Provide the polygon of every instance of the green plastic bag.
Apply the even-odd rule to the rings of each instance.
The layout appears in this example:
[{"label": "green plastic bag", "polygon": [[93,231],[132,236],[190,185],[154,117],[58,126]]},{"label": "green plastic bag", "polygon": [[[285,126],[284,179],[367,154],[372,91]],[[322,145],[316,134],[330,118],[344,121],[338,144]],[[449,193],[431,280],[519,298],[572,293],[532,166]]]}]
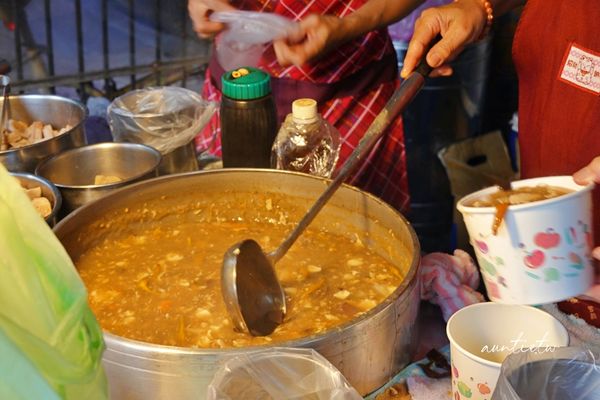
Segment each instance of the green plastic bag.
[{"label": "green plastic bag", "polygon": [[101,329],[87,303],[87,292],[68,255],[50,228],[37,213],[19,184],[0,163],[0,399],[108,399],[107,381],[101,362],[104,345]]}]

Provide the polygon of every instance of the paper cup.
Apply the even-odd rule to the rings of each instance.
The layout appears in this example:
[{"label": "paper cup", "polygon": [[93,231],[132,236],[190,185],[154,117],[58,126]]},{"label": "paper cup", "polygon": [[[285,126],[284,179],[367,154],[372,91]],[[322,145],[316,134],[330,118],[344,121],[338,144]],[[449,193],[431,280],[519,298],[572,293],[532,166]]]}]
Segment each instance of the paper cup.
[{"label": "paper cup", "polygon": [[474,248],[488,295],[492,301],[515,304],[541,304],[557,302],[584,293],[593,283],[593,268],[591,254],[593,246],[592,221],[592,185],[584,186],[577,185],[569,175],[524,180],[513,182],[512,187],[547,185],[556,186],[574,190],[574,192],[556,198],[509,207],[496,235],[491,232],[495,213],[495,207],[469,207],[473,200],[497,191],[497,187],[487,188],[462,198],[457,205],[458,210],[462,213],[471,243]]},{"label": "paper cup", "polygon": [[446,331],[450,344],[453,400],[490,400],[499,377],[502,362],[507,355],[515,352],[532,351],[543,353],[553,352],[559,347],[569,346],[568,332],[561,323],[549,314],[532,306],[512,305],[488,302],[468,306],[456,312],[448,321]]}]

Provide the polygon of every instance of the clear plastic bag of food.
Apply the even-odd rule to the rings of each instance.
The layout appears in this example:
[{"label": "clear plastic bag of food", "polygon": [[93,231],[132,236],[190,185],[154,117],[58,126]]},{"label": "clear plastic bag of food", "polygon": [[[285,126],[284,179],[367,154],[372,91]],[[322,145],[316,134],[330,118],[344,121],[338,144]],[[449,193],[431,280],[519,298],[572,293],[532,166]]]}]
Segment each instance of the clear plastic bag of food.
[{"label": "clear plastic bag of food", "polygon": [[209,121],[217,108],[217,104],[204,99],[194,91],[178,87],[157,87],[131,91],[115,99],[109,106],[107,111],[110,128],[115,141],[145,144],[155,148],[163,154],[169,153],[177,148],[188,144],[204,127]]},{"label": "clear plastic bag of food", "polygon": [[500,376],[491,400],[563,400],[567,399],[590,400],[600,400],[600,366],[598,362],[598,355],[585,348],[575,347],[569,347],[547,348],[542,345],[534,351],[516,352],[508,356],[502,364]]},{"label": "clear plastic bag of food", "polygon": [[247,66],[254,67],[258,66],[260,58],[267,45],[274,40],[286,38],[296,35],[298,31],[298,24],[290,19],[274,13],[247,11],[227,11],[213,13],[210,17],[211,21],[220,22],[226,25],[226,29],[218,35],[215,42],[217,59],[222,67],[226,70]]},{"label": "clear plastic bag of food", "polygon": [[255,400],[286,399],[344,400],[358,400],[363,399],[356,390],[352,388],[340,372],[327,360],[313,349],[283,348],[274,347],[263,350],[237,355],[227,360],[220,366],[208,388],[207,400],[216,400],[255,399]]},{"label": "clear plastic bag of food", "polygon": [[108,395],[106,378],[101,363],[101,358],[104,347],[102,332],[87,302],[87,292],[68,255],[50,228],[38,214],[17,181],[0,165],[0,265],[0,399],[106,399]]}]

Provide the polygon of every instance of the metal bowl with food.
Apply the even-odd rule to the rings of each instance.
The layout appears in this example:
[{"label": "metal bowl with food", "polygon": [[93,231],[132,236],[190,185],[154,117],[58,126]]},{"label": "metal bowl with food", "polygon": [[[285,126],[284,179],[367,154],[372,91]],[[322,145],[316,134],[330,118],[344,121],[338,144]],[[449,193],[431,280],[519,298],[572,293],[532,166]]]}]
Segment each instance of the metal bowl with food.
[{"label": "metal bowl with food", "polygon": [[353,386],[363,395],[378,389],[410,362],[416,347],[416,321],[419,305],[417,270],[419,263],[419,245],[413,229],[399,213],[380,200],[354,187],[342,186],[288,253],[275,267],[286,293],[288,309],[284,322],[268,337],[255,337],[234,331],[219,292],[220,265],[226,248],[240,238],[253,237],[267,249],[275,247],[304,214],[325,187],[327,180],[303,174],[272,170],[230,169],[167,176],[131,185],[78,209],[58,224],[54,230],[73,260],[90,294],[90,304],[104,330],[107,347],[104,357],[112,398],[145,399],[160,398],[161,394],[180,399],[203,398],[220,361],[237,354],[270,346],[313,347],[336,366]]},{"label": "metal bowl with food", "polygon": [[37,176],[41,176],[54,183],[59,189],[63,197],[63,214],[70,212],[81,206],[129,184],[158,176],[157,168],[161,161],[161,156],[159,152],[150,146],[128,143],[99,143],[65,151],[47,159],[41,162],[35,170]]},{"label": "metal bowl with food", "polygon": [[60,193],[56,186],[44,178],[28,173],[11,173],[19,182],[24,189],[38,212],[52,228],[56,223],[62,202],[62,198]]},{"label": "metal bowl with food", "polygon": [[7,148],[0,149],[0,161],[9,171],[20,172],[33,172],[41,160],[65,150],[82,146],[86,144],[84,124],[87,114],[87,108],[79,102],[63,97],[52,95],[16,95],[8,98],[10,121],[8,121],[8,133],[4,144]]}]

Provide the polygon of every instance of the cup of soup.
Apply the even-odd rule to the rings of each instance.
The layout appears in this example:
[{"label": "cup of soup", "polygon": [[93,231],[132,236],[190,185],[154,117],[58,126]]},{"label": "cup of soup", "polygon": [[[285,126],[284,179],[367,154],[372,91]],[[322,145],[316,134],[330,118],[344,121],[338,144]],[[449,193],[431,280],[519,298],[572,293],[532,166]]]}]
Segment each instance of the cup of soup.
[{"label": "cup of soup", "polygon": [[453,400],[490,400],[498,380],[504,359],[510,354],[526,352],[540,354],[552,354],[559,349],[569,345],[569,335],[565,327],[551,315],[535,307],[484,302],[464,307],[452,315],[448,321],[446,331],[450,344],[450,354],[452,370],[452,380]]},{"label": "cup of soup", "polygon": [[594,185],[581,186],[575,183],[571,176],[557,176],[514,181],[511,190],[505,191],[498,187],[490,187],[464,197],[457,204],[458,210],[462,213],[471,243],[474,248],[489,298],[493,301],[516,304],[540,304],[556,302],[584,293],[593,283],[594,274],[591,255],[593,244],[592,221],[592,190]]}]

